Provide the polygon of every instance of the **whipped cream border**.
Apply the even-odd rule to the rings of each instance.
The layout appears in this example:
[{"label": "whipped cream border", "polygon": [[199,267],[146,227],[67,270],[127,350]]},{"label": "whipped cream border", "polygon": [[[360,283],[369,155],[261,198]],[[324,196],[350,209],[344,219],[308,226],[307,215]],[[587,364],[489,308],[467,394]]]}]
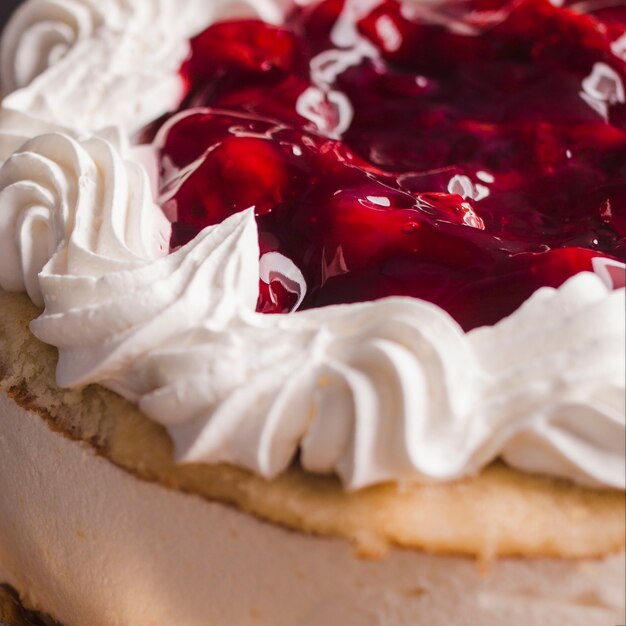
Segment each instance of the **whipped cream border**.
[{"label": "whipped cream border", "polygon": [[[559,289],[541,289],[510,317],[495,326],[466,333],[441,308],[415,299],[397,298],[277,316],[256,314],[260,269],[256,224],[251,209],[204,231],[187,246],[167,256],[168,224],[154,200],[154,185],[143,166],[151,158],[145,147],[133,149],[125,138],[158,113],[141,100],[155,97],[144,85],[152,81],[175,98],[162,100],[166,110],[177,104],[178,93],[170,80],[182,57],[189,32],[229,13],[253,10],[270,21],[281,14],[273,1],[203,3],[202,24],[167,0],[97,5],[89,0],[30,0],[18,11],[3,40],[2,68],[17,64],[7,80],[8,89],[19,87],[3,100],[0,119],[0,207],[0,287],[25,291],[46,310],[31,326],[38,338],[59,348],[58,381],[62,387],[100,382],[134,401],[151,418],[169,428],[180,462],[230,462],[271,478],[287,468],[299,450],[302,466],[313,473],[337,473],[349,489],[392,480],[449,480],[474,473],[500,455],[512,466],[602,486],[625,489],[624,289],[607,282],[620,273],[599,262],[597,272],[577,275]],[[78,84],[86,80],[85,68],[99,75],[95,101],[76,99]],[[155,53],[142,31],[154,20],[169,32]],[[108,105],[122,96],[137,106],[122,111]],[[30,50],[45,51],[38,59],[18,62]],[[110,123],[118,130],[93,131]],[[125,56],[147,49],[132,62]],[[58,128],[60,120],[76,130]]]},{"label": "whipped cream border", "polygon": [[268,22],[278,22],[282,17],[283,0],[187,0],[183,3],[171,0],[28,0],[16,10],[4,31],[0,48],[0,87],[4,96],[2,108],[26,113],[40,120],[86,132],[117,125],[131,136],[162,115],[177,108],[183,95],[184,86],[179,75],[179,68],[189,52],[189,39],[215,20],[245,16],[257,16]]}]

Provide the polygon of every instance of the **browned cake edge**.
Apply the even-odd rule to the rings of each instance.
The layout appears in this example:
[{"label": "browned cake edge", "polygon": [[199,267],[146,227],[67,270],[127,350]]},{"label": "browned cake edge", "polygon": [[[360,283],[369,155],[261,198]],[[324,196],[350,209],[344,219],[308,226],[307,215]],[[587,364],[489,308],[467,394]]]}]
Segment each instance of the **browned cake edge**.
[{"label": "browned cake edge", "polygon": [[500,556],[578,558],[600,557],[623,551],[626,543],[626,500],[623,492],[585,488],[566,481],[522,473],[497,462],[477,476],[452,483],[433,485],[384,485],[352,493],[344,491],[337,478],[313,476],[295,466],[276,480],[269,481],[233,466],[178,465],[173,462],[171,441],[164,429],[144,416],[135,406],[99,385],[70,390],[59,389],[55,382],[56,351],[33,337],[27,325],[38,313],[25,295],[0,292],[0,390],[20,405],[40,415],[55,432],[90,446],[99,454],[140,479],[157,482],[169,488],[200,495],[293,530],[324,536],[339,536],[354,543],[362,556],[378,557],[391,545],[436,553],[467,555],[487,560]]}]

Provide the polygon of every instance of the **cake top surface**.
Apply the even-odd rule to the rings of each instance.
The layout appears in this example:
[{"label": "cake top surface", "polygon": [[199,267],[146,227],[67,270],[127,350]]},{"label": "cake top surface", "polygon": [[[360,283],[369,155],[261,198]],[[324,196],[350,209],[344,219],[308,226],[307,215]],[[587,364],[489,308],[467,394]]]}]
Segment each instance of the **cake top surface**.
[{"label": "cake top surface", "polygon": [[[557,287],[575,273],[592,270],[592,259],[604,256],[624,260],[626,231],[621,224],[626,137],[620,117],[626,105],[623,89],[626,64],[613,50],[616,37],[625,29],[616,9],[614,19],[565,10],[544,2],[498,3],[488,9],[476,1],[459,9],[449,2],[440,8],[439,20],[429,17],[424,7],[392,1],[354,7],[346,2],[323,2],[294,10],[281,27],[250,20],[214,24],[192,41],[192,53],[183,69],[189,91],[181,108],[212,107],[212,112],[191,112],[170,123],[157,140],[168,168],[162,204],[173,223],[172,246],[186,244],[205,227],[254,205],[262,253],[281,252],[300,268],[307,287],[299,309],[405,295],[433,302],[448,311],[466,329],[493,324],[513,312],[541,286]],[[282,295],[265,294],[259,308],[288,312],[299,299],[288,287],[276,285]]]},{"label": "cake top surface", "polygon": [[180,462],[229,462],[274,478],[297,458],[310,473],[337,473],[352,489],[386,481],[442,481],[475,473],[498,457],[523,470],[562,476],[589,484],[624,488],[624,190],[626,170],[624,14],[620,7],[581,11],[542,0],[494,3],[318,2],[292,9],[276,2],[187,2],[183,11],[167,0],[100,5],[84,0],[72,4],[31,0],[18,11],[4,35],[0,197],[0,286],[26,292],[45,311],[30,327],[40,339],[59,348],[58,383],[65,387],[100,382],[136,403],[152,419],[169,428]]}]

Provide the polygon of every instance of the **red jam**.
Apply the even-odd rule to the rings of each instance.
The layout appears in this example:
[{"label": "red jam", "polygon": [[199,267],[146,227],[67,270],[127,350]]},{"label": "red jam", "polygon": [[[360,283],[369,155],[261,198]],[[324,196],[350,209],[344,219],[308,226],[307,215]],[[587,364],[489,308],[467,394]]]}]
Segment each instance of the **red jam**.
[{"label": "red jam", "polygon": [[[328,0],[296,9],[280,29],[253,20],[212,25],[192,42],[193,53],[182,70],[190,90],[183,108],[211,107],[187,112],[161,136],[165,181],[163,192],[166,211],[174,222],[172,248],[186,243],[202,229],[246,208],[255,207],[262,253],[278,251],[292,260],[305,276],[308,292],[300,308],[369,300],[392,295],[408,295],[434,302],[449,311],[466,329],[493,323],[511,313],[540,286],[558,286],[578,271],[589,270],[594,256],[626,257],[626,9],[618,3],[587,2],[558,8],[546,0],[452,0],[447,4]],[[260,312],[286,312],[294,306],[295,296],[279,284],[261,288]]]}]

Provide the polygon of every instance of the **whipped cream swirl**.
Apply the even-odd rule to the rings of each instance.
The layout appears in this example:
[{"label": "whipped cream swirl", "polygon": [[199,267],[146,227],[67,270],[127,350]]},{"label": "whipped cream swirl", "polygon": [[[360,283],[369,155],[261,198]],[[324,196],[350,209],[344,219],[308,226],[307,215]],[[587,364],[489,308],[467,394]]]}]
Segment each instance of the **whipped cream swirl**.
[{"label": "whipped cream swirl", "polygon": [[124,159],[123,152],[130,156],[130,148],[123,143],[121,136],[111,132],[108,137],[97,137],[80,142],[64,134],[45,134],[28,141],[5,162],[0,173],[0,286],[8,291],[26,290],[35,304],[44,305],[39,278],[40,273],[52,273],[96,275],[128,267],[138,267],[168,252],[170,224],[154,203],[149,179],[144,169],[137,162]]},{"label": "whipped cream swirl", "polygon": [[3,33],[0,68],[4,108],[17,110],[54,124],[65,125],[71,120],[72,127],[81,131],[93,131],[117,124],[132,135],[163,114],[176,108],[183,95],[183,86],[178,70],[189,52],[188,39],[216,20],[232,17],[257,16],[274,23],[282,18],[281,3],[277,0],[185,0],[144,0],[137,2],[117,0],[27,0],[16,12]]},{"label": "whipped cream swirl", "polygon": [[272,478],[289,466],[298,450],[303,467],[312,472],[339,474],[349,489],[391,480],[448,480],[474,473],[500,455],[514,467],[567,477],[589,484],[625,488],[624,289],[612,289],[598,274],[579,273],[559,289],[542,289],[509,318],[494,326],[465,333],[443,309],[417,299],[395,298],[283,315],[256,314],[260,270],[257,228],[252,209],[236,215],[217,226],[208,228],[185,247],[165,256],[168,225],[152,201],[149,182],[140,165],[129,163],[114,143],[99,137],[80,141],[60,134],[48,134],[27,142],[0,170],[0,249],[2,256],[1,285],[6,289],[26,288],[36,302],[45,302],[45,311],[31,326],[38,338],[59,348],[58,381],[63,387],[101,382],[137,403],[148,416],[169,428],[181,462],[230,462]]},{"label": "whipped cream swirl", "polygon": [[95,6],[79,0],[54,0],[43,2],[26,2],[16,12],[2,38],[1,49],[2,91],[6,94],[27,86],[37,77],[53,66],[79,46],[84,41],[92,36],[101,20]]}]

